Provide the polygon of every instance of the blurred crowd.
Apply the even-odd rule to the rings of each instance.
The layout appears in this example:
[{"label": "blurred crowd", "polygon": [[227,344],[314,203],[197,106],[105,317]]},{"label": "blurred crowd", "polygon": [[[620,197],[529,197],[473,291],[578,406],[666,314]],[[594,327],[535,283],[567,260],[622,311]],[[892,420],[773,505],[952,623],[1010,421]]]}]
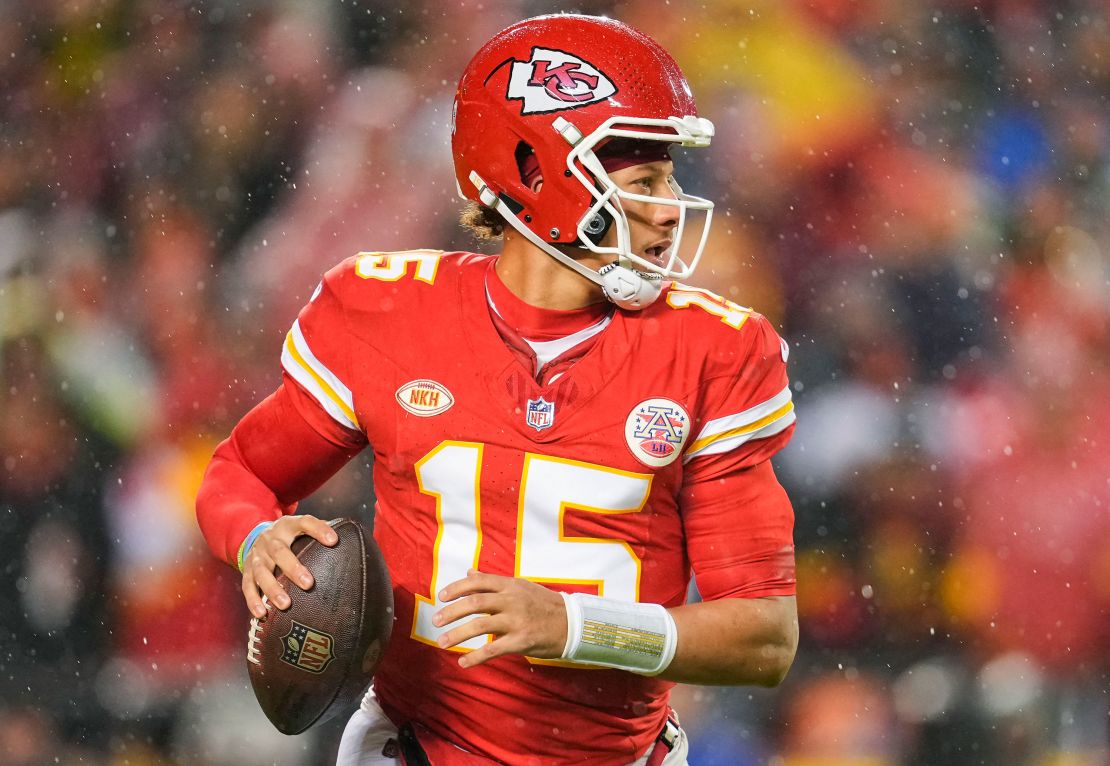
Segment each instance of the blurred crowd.
[{"label": "blurred crowd", "polygon": [[[279,384],[282,335],[325,269],[358,250],[479,248],[458,225],[447,127],[454,86],[468,58],[490,35],[523,16],[564,9],[615,15],[653,35],[677,57],[719,135],[710,149],[675,158],[683,186],[718,203],[710,247],[694,282],[768,314],[789,341],[799,431],[775,464],[795,503],[802,644],[791,676],[779,690],[677,688],[673,701],[692,737],[692,765],[1110,764],[1110,13],[1102,0],[705,0],[696,3],[377,0],[10,0],[0,5],[0,660],[0,764],[330,764],[342,721],[293,739],[275,733],[253,702],[242,661],[247,620],[235,573],[212,559],[193,521],[193,495],[212,449],[249,407]],[[359,459],[302,506],[320,516],[373,515],[368,465]]]}]

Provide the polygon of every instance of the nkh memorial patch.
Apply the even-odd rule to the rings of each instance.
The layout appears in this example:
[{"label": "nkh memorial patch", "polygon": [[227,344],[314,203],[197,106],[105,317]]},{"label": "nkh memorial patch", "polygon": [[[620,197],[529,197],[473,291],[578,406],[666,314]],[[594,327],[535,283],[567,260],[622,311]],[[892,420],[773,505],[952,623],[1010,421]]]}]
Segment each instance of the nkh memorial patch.
[{"label": "nkh memorial patch", "polygon": [[527,424],[538,431],[551,427],[553,425],[555,414],[555,403],[546,401],[542,396],[538,399],[534,400],[530,399],[527,401],[526,416],[526,420]]},{"label": "nkh memorial patch", "polygon": [[626,421],[626,441],[633,455],[642,462],[651,466],[666,466],[677,458],[689,435],[689,416],[680,404],[668,399],[654,398],[641,402],[632,409]]},{"label": "nkh memorial patch", "polygon": [[281,660],[300,669],[316,674],[322,673],[334,658],[333,648],[334,640],[332,636],[294,621],[288,634],[283,637],[283,651]]},{"label": "nkh memorial patch", "polygon": [[417,379],[409,382],[400,387],[395,393],[395,397],[400,406],[410,413],[420,417],[430,417],[443,413],[452,407],[454,403],[453,395],[445,386],[433,380],[423,379]]}]

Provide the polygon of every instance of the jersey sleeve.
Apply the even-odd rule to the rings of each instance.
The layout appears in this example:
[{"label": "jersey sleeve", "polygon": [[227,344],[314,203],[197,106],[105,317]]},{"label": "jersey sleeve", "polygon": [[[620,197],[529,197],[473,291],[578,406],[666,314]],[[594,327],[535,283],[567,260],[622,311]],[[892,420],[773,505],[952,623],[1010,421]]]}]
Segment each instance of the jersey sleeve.
[{"label": "jersey sleeve", "polygon": [[321,435],[338,445],[353,447],[363,442],[364,436],[358,418],[350,384],[349,342],[346,314],[340,296],[340,287],[345,271],[351,270],[350,262],[345,262],[327,273],[287,333],[282,350],[281,361],[285,376],[284,383],[301,415]]},{"label": "jersey sleeve", "polygon": [[740,597],[746,598],[794,595],[796,586],[793,535],[794,516],[792,506],[769,461],[764,461],[756,466],[731,470],[710,481],[685,482],[680,494],[687,551],[701,596],[706,600]]},{"label": "jersey sleeve", "polygon": [[694,437],[684,457],[684,476],[679,498],[690,560],[703,599],[794,595],[796,586],[793,535],[793,508],[768,459],[786,445],[794,431],[795,415],[786,369],[787,347],[765,318],[754,314],[744,329],[752,331],[730,360],[727,350],[721,358],[729,361],[724,372],[712,375],[703,384],[701,409],[694,425]]},{"label": "jersey sleeve", "polygon": [[723,355],[730,363],[712,372],[703,385],[700,412],[694,424],[694,436],[684,455],[687,474],[720,473],[754,466],[770,457],[784,447],[792,435],[796,417],[786,369],[787,346],[763,316],[754,315],[744,328],[748,342]]}]

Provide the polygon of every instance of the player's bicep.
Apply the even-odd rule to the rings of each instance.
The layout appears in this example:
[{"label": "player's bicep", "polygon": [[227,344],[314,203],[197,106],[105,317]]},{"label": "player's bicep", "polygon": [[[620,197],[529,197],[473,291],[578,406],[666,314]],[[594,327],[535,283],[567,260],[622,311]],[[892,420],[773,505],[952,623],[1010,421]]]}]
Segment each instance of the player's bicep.
[{"label": "player's bicep", "polygon": [[712,464],[700,466],[714,479],[701,481],[694,477],[684,486],[680,496],[688,553],[702,597],[708,600],[735,597],[791,596],[796,592],[793,534],[794,513],[790,502],[768,461],[750,467],[716,471]]}]

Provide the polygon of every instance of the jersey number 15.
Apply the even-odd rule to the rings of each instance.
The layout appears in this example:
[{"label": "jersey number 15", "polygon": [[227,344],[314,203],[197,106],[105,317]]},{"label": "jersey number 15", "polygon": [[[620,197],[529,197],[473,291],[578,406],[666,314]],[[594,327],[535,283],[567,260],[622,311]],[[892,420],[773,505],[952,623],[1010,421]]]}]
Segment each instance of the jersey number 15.
[{"label": "jersey number 15", "polygon": [[[652,477],[588,463],[528,453],[525,458],[520,484],[516,538],[515,575],[539,583],[595,586],[598,594],[628,601],[638,601],[642,562],[626,541],[566,536],[563,517],[568,507],[577,512],[608,514],[636,513],[642,510],[650,493]],[[437,637],[461,623],[457,622],[436,628],[431,617],[445,605],[437,599],[441,588],[466,576],[467,570],[478,566],[483,539],[479,489],[484,444],[445,440],[415,464],[420,491],[436,499],[437,532],[429,596],[417,595],[411,637],[436,646]],[[488,636],[479,636],[458,645],[462,651],[477,649],[488,640]]]}]

